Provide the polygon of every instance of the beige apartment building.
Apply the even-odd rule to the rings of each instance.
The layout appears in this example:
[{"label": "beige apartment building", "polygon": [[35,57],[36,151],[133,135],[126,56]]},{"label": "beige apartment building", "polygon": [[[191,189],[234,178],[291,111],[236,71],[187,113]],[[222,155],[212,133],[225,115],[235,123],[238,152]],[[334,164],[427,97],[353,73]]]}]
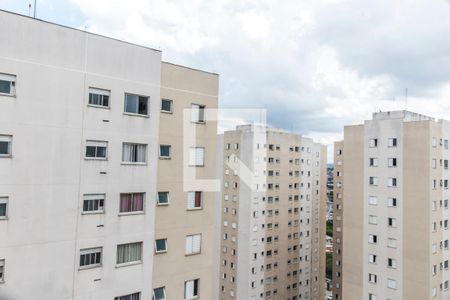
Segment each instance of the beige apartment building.
[{"label": "beige apartment building", "polygon": [[226,131],[223,136],[222,150],[224,159],[222,173],[222,217],[220,271],[220,300],[284,299],[288,300],[309,299],[323,300],[325,284],[325,227],[326,191],[326,147],[315,143],[309,138],[260,125],[244,125],[238,127],[233,131]]},{"label": "beige apartment building", "polygon": [[214,229],[216,210],[214,190],[201,180],[216,180],[216,111],[218,99],[218,75],[162,62],[161,51],[7,12],[0,10],[0,40],[5,41],[0,48],[0,299],[11,300],[46,299],[93,299],[116,300],[215,299],[217,272],[215,253],[219,252]]},{"label": "beige apartment building", "polygon": [[345,127],[343,141],[335,144],[335,166],[334,229],[335,243],[333,279],[334,287],[333,291],[334,299],[356,300],[365,299],[375,300],[384,299],[396,300],[405,299],[450,299],[449,280],[449,190],[449,156],[450,122],[443,120],[437,121],[430,117],[406,111],[374,112],[372,120],[366,120],[364,124]]}]

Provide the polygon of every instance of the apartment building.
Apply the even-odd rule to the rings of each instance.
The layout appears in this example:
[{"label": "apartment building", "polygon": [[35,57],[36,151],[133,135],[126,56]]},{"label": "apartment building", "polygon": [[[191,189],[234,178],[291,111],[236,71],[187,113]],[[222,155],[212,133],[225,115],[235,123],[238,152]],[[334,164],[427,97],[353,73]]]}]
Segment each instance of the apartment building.
[{"label": "apartment building", "polygon": [[326,147],[315,143],[309,138],[260,125],[242,125],[231,131],[225,132],[223,136],[222,203],[222,221],[220,271],[220,300],[236,299],[240,300],[257,299],[323,299],[325,283],[325,229],[326,189]]},{"label": "apartment building", "polygon": [[[5,41],[0,48],[0,299],[14,300],[31,299],[112,299],[116,300],[165,299],[211,299],[209,281],[216,274],[211,257],[213,240],[209,225],[213,217],[214,204],[208,192],[202,193],[200,211],[187,211],[190,194],[184,191],[183,178],[175,174],[185,166],[206,179],[215,175],[215,144],[216,124],[214,116],[209,120],[207,109],[217,107],[217,75],[161,62],[161,51],[6,12],[0,10],[0,38]],[[190,141],[187,149],[183,149],[180,111],[191,107],[189,125],[197,132],[198,140]],[[161,253],[161,238],[166,238],[166,253]]]},{"label": "apartment building", "polygon": [[448,142],[450,138],[449,122],[406,111],[375,112],[371,120],[366,120],[364,124],[345,127],[343,141],[336,144],[335,163],[336,167],[335,182],[343,184],[335,192],[335,218],[336,250],[334,258],[334,267],[338,266],[332,277],[335,283],[334,299],[356,300],[363,299],[449,299],[449,230],[448,183],[449,175],[448,164],[450,153]]}]

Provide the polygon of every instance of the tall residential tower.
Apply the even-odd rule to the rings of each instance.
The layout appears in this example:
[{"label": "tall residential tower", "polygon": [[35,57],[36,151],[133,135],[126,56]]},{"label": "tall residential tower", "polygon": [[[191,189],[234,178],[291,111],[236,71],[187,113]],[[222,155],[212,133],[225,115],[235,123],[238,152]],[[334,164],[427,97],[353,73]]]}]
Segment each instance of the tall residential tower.
[{"label": "tall residential tower", "polygon": [[320,300],[324,299],[325,253],[326,165],[326,148],[302,136],[258,125],[245,125],[224,133],[223,139],[222,202],[222,234],[221,239],[220,300],[236,299],[240,300],[267,299],[315,299]]}]

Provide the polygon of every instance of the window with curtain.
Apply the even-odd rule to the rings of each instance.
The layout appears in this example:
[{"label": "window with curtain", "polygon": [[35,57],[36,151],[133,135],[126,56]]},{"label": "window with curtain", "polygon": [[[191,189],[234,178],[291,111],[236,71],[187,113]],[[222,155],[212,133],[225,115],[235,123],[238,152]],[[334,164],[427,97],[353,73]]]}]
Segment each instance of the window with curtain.
[{"label": "window with curtain", "polygon": [[193,104],[191,106],[191,121],[193,122],[200,123],[204,123],[205,121],[205,110],[206,106],[205,105]]},{"label": "window with curtain", "polygon": [[146,159],[147,145],[145,144],[127,143],[123,143],[123,150],[122,161],[128,163],[145,163]]},{"label": "window with curtain", "polygon": [[195,280],[191,280],[185,281],[184,294],[184,299],[187,300],[194,299],[198,298],[199,294],[199,279],[193,279]]},{"label": "window with curtain", "polygon": [[201,234],[196,234],[194,235],[190,235],[186,236],[186,250],[185,254],[188,255],[199,254],[201,251]]},{"label": "window with curtain", "polygon": [[117,248],[117,259],[116,261],[118,265],[123,264],[135,262],[141,262],[142,260],[142,242],[138,242],[134,243],[131,243],[118,245]]},{"label": "window with curtain", "polygon": [[149,97],[145,96],[141,96],[133,94],[125,94],[125,104],[124,111],[127,113],[141,115],[148,116],[148,103]]},{"label": "window with curtain", "polygon": [[15,88],[16,76],[14,75],[12,75],[0,73],[0,94],[2,94],[14,96],[15,94]]},{"label": "window with curtain", "polygon": [[104,212],[104,208],[105,194],[86,194],[84,195],[83,196],[83,213],[102,213]]},{"label": "window with curtain", "polygon": [[204,153],[205,149],[202,147],[191,147],[189,150],[189,165],[192,166],[204,166]]},{"label": "window with curtain", "polygon": [[144,210],[144,194],[146,193],[124,193],[120,194],[120,208],[119,212],[122,213],[139,212],[143,212]]},{"label": "window with curtain", "polygon": [[115,296],[114,300],[141,300],[141,293],[139,292],[135,293],[122,296],[116,297]]},{"label": "window with curtain", "polygon": [[187,202],[187,209],[201,209],[202,207],[202,199],[203,193],[200,191],[192,191],[187,193],[188,197]]},{"label": "window with curtain", "polygon": [[12,136],[10,135],[0,135],[0,157],[8,157],[12,155],[12,150],[11,152],[12,144]]},{"label": "window with curtain", "polygon": [[80,268],[85,268],[89,267],[100,266],[101,265],[102,255],[102,247],[97,247],[99,248],[85,249],[81,249],[80,252]]},{"label": "window with curtain", "polygon": [[7,210],[8,202],[8,197],[0,197],[0,220],[2,219],[6,219],[8,215],[8,208]]}]

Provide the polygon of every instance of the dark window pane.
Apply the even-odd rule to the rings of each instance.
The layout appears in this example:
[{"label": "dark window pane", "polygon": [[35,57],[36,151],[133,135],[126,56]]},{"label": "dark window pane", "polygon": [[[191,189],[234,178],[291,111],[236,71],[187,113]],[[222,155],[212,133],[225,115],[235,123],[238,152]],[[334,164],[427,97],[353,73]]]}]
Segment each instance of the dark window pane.
[{"label": "dark window pane", "polygon": [[86,199],[83,203],[83,211],[89,211],[89,201],[87,200]]},{"label": "dark window pane", "polygon": [[0,93],[10,94],[11,92],[11,82],[9,81],[0,80]]},{"label": "dark window pane", "polygon": [[167,204],[168,202],[168,193],[166,192],[160,192],[159,194],[158,192],[159,202],[161,204]]},{"label": "dark window pane", "polygon": [[0,206],[0,217],[4,217],[6,216],[6,212],[7,204],[5,203],[1,203]]},{"label": "dark window pane", "polygon": [[126,95],[125,104],[125,112],[132,113],[137,113],[138,111],[138,96],[134,95],[130,95],[128,94]]},{"label": "dark window pane", "polygon": [[139,97],[139,109],[138,113],[141,114],[147,115],[147,106],[148,98],[146,97]]},{"label": "dark window pane", "polygon": [[156,247],[157,251],[165,251],[166,249],[166,240],[162,239],[158,240],[156,240]]},{"label": "dark window pane", "polygon": [[161,110],[167,112],[171,112],[172,110],[171,105],[172,107],[172,102],[171,100],[167,100],[163,99],[162,101]]},{"label": "dark window pane", "polygon": [[160,156],[165,157],[169,157],[170,155],[170,146],[164,145],[165,146],[160,146]]},{"label": "dark window pane", "polygon": [[107,95],[103,95],[103,106],[108,107],[109,105],[109,96]]},{"label": "dark window pane", "polygon": [[96,149],[96,147],[94,146],[86,146],[86,157],[95,157]]},{"label": "dark window pane", "polygon": [[0,142],[0,154],[6,155],[10,154],[9,151],[9,142],[1,141]]},{"label": "dark window pane", "polygon": [[106,158],[106,147],[97,147],[97,157]]}]

